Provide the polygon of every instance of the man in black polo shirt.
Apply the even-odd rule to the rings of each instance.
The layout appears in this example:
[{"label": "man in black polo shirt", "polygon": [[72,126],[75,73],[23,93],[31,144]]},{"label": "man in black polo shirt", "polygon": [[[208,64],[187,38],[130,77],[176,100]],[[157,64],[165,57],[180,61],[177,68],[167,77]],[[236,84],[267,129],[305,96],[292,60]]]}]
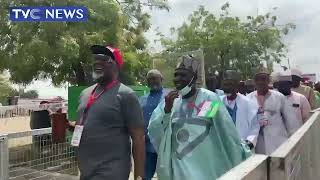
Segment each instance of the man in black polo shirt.
[{"label": "man in black polo shirt", "polygon": [[[135,179],[142,179],[144,172],[144,159],[145,155],[144,144],[144,123],[142,111],[140,107],[138,99],[133,90],[118,81],[118,75],[123,63],[121,54],[118,49],[107,46],[95,45],[91,47],[94,64],[93,77],[98,83],[82,91],[80,98],[80,103],[78,109],[78,119],[77,124],[82,131],[78,145],[79,146],[77,156],[79,162],[79,166],[81,174],[81,180],[127,180],[129,176],[131,164],[131,151],[130,136],[132,140],[132,149],[134,161],[134,169]],[[75,133],[78,131],[76,127]]]}]

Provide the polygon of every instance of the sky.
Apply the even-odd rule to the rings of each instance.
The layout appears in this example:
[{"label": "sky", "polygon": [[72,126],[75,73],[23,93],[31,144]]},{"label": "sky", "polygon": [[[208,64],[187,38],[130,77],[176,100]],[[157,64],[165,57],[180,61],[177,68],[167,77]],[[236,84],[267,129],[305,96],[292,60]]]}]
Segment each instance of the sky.
[{"label": "sky", "polygon": [[54,87],[51,81],[52,80],[44,80],[40,81],[35,81],[26,87],[25,91],[32,90],[37,90],[40,98],[50,98],[58,96],[64,97],[62,98],[67,99],[68,95],[67,87],[66,85],[63,87]]},{"label": "sky", "polygon": [[[320,37],[318,34],[320,31],[320,0],[229,0],[230,6],[230,11],[231,15],[243,18],[249,15],[265,14],[268,12],[272,12],[273,14],[278,16],[278,24],[292,23],[296,24],[297,28],[283,39],[289,49],[288,55],[291,67],[298,67],[305,73],[318,73],[318,79],[320,79],[320,54],[318,53],[320,50]],[[220,11],[220,7],[228,1],[222,0],[168,0],[170,11],[162,10],[146,10],[151,16],[151,20],[152,28],[145,34],[149,41],[149,48],[154,51],[156,51],[161,47],[153,41],[157,38],[155,29],[168,36],[170,36],[169,27],[179,27],[183,22],[187,20],[188,16],[201,5],[204,5],[206,9],[213,13],[218,15]],[[67,97],[67,88],[54,88],[50,82],[51,81],[36,81],[27,87],[27,89],[34,89],[38,90],[41,97],[62,96]],[[279,70],[280,66],[275,64],[275,70]],[[287,61],[280,63],[283,65],[288,65]],[[278,9],[273,10],[274,6]]]}]

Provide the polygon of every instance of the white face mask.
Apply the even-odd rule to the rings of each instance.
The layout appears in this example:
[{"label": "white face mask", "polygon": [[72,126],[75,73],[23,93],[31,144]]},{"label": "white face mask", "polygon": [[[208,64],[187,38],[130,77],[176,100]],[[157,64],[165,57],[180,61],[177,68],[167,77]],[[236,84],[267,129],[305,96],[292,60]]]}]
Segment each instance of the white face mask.
[{"label": "white face mask", "polygon": [[192,88],[188,85],[187,86],[180,90],[179,89],[179,94],[182,96],[184,96],[191,92]]},{"label": "white face mask", "polygon": [[229,97],[233,95],[230,93],[225,93],[224,92],[225,96]]},{"label": "white face mask", "polygon": [[190,85],[192,82],[194,78],[195,77],[193,77],[187,86],[186,86],[180,90],[179,91],[178,93],[182,96],[184,96],[191,92],[192,89]]}]

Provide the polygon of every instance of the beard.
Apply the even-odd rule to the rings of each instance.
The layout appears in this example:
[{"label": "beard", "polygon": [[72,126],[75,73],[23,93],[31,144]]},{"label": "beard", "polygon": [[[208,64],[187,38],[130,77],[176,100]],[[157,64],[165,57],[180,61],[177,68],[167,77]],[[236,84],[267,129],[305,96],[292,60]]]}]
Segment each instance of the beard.
[{"label": "beard", "polygon": [[156,84],[158,85],[154,85],[150,87],[150,90],[153,91],[158,91],[163,88],[161,87],[163,86]]},{"label": "beard", "polygon": [[104,73],[99,73],[93,72],[92,75],[92,77],[94,81],[100,83],[98,82],[103,82],[104,78]]}]

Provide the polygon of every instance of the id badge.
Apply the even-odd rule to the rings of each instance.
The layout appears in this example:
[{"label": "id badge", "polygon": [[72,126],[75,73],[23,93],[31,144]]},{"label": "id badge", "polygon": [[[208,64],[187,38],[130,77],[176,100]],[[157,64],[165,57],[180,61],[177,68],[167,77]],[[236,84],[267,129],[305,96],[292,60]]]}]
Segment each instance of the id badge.
[{"label": "id badge", "polygon": [[71,145],[77,147],[79,146],[83,130],[84,126],[82,125],[76,125],[74,131],[71,142]]},{"label": "id badge", "polygon": [[266,126],[270,124],[266,116],[264,111],[260,113],[259,112],[258,117],[259,125],[262,127]]}]

